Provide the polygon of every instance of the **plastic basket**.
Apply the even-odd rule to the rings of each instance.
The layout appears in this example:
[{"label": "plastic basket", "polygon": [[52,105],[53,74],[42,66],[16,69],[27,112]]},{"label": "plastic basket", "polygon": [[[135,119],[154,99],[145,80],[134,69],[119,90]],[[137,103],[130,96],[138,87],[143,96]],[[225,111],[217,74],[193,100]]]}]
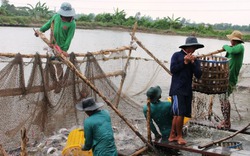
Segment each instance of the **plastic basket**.
[{"label": "plastic basket", "polygon": [[62,152],[62,155],[65,156],[93,156],[92,150],[88,151],[82,151],[81,148],[85,141],[84,137],[84,133],[83,129],[78,129],[80,128],[76,129],[75,129],[71,131],[68,137],[66,145]]}]

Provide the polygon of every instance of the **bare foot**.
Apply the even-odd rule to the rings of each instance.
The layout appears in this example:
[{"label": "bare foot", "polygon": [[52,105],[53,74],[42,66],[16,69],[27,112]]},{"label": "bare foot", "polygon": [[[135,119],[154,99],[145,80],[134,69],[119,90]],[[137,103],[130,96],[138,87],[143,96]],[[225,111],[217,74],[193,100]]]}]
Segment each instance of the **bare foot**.
[{"label": "bare foot", "polygon": [[170,142],[176,141],[179,140],[175,137],[169,137],[168,140]]},{"label": "bare foot", "polygon": [[225,129],[223,130],[230,129],[231,128],[231,124],[227,124],[223,123],[225,124],[219,124],[217,127],[217,129]]},{"label": "bare foot", "polygon": [[187,143],[183,138],[179,138],[177,141],[178,144],[181,145],[185,145]]}]

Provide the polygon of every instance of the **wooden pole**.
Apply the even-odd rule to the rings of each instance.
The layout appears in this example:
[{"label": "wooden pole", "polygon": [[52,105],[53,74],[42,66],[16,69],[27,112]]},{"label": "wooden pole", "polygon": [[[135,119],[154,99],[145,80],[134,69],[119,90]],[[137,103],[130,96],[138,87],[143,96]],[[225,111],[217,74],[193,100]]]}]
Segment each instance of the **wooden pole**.
[{"label": "wooden pole", "polygon": [[137,156],[144,152],[148,150],[148,147],[144,146],[146,147],[143,147],[132,154],[129,156]]},{"label": "wooden pole", "polygon": [[209,106],[208,111],[208,119],[210,120],[212,115],[212,111],[213,103],[214,96],[213,94],[210,98]]},{"label": "wooden pole", "polygon": [[147,128],[148,138],[148,142],[151,143],[152,141],[151,133],[150,122],[151,118],[150,120],[151,115],[150,117],[151,112],[150,101],[150,99],[148,99],[147,102]]},{"label": "wooden pole", "polygon": [[58,46],[54,45],[53,44],[53,49],[56,54],[57,57],[61,57],[60,58],[64,64],[65,64],[80,78],[95,92],[106,102],[108,106],[110,106],[123,121],[134,131],[136,135],[154,151],[157,153],[157,151],[154,146],[153,146],[147,142],[147,141],[139,132],[133,125],[128,122],[128,121],[110,101],[94,86],[79,70],[68,60],[67,59],[60,50]]},{"label": "wooden pole", "polygon": [[[118,107],[118,106],[120,99],[121,94],[124,82],[126,77],[126,72],[129,64],[130,56],[131,58],[132,49],[130,49],[129,52],[126,62],[124,69],[124,74],[122,76],[120,85],[119,89],[117,93],[117,99],[115,105],[117,109]],[[133,30],[131,35],[134,36],[135,32],[137,28],[137,22],[135,22]],[[131,46],[133,45],[133,37],[131,37],[130,47]]]},{"label": "wooden pole", "polygon": [[162,66],[165,71],[167,71],[167,74],[168,72],[171,76],[172,74],[168,68],[167,70],[167,67],[159,60],[143,45],[135,36],[132,36],[133,38],[140,47],[145,50],[145,52],[149,55],[161,66]]},{"label": "wooden pole", "polygon": [[[101,55],[99,54],[107,55],[111,53],[114,53],[126,50],[134,50],[137,48],[133,46],[121,46],[123,47],[119,47],[115,49],[107,49],[99,51],[93,52],[88,52],[91,53],[93,55]],[[0,53],[0,56],[7,57],[15,57],[17,53]],[[36,54],[21,54],[22,57],[27,58],[34,58]],[[87,56],[87,53],[74,53],[76,57],[83,57]],[[40,57],[42,58],[46,58],[49,56],[46,54],[40,54]]]},{"label": "wooden pole", "polygon": [[21,129],[21,151],[20,156],[28,156],[26,148],[27,147],[27,143],[29,139],[27,137],[26,132],[26,128],[22,128],[24,129]]},{"label": "wooden pole", "polygon": [[211,53],[198,55],[195,57],[198,58],[208,56],[214,55],[225,51],[224,49],[221,49],[213,52],[209,52]]},{"label": "wooden pole", "polygon": [[1,151],[0,155],[1,154],[4,156],[8,156],[7,152],[5,150],[2,146],[2,144],[0,144],[0,153]]},{"label": "wooden pole", "polygon": [[202,148],[206,148],[211,146],[217,143],[224,141],[233,137],[239,133],[245,130],[245,128],[246,130],[248,126],[250,126],[250,123],[248,123],[248,125],[247,125],[243,128],[240,130],[239,130],[231,135],[227,137],[220,139],[216,141],[213,141],[204,145],[199,146],[197,147],[201,149]]}]

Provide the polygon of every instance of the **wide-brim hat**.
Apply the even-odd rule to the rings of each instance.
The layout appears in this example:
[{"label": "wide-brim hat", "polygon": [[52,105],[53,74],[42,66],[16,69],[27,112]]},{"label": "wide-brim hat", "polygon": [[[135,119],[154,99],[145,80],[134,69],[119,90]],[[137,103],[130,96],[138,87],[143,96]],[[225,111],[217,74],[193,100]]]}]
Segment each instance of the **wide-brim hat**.
[{"label": "wide-brim hat", "polygon": [[196,47],[196,49],[202,48],[205,46],[202,44],[198,43],[198,42],[197,38],[193,36],[190,36],[186,38],[186,40],[185,44],[180,46],[179,48],[189,47],[192,46]]},{"label": "wide-brim hat", "polygon": [[93,111],[103,106],[105,104],[103,103],[96,103],[94,99],[92,97],[88,97],[88,98],[82,100],[77,104],[76,105],[76,109],[80,110],[81,111]]},{"label": "wide-brim hat", "polygon": [[75,9],[73,8],[72,7],[70,3],[66,2],[62,3],[60,8],[57,13],[61,15],[62,16],[67,17],[71,17],[75,16]]},{"label": "wide-brim hat", "polygon": [[244,41],[242,39],[242,33],[240,31],[236,30],[231,33],[232,34],[226,35],[228,39],[232,40],[236,40],[241,42],[244,43]]},{"label": "wide-brim hat", "polygon": [[147,92],[146,94],[148,98],[149,98],[152,103],[156,102],[161,96],[162,91],[160,87],[161,86],[157,86],[153,87],[150,87]]}]

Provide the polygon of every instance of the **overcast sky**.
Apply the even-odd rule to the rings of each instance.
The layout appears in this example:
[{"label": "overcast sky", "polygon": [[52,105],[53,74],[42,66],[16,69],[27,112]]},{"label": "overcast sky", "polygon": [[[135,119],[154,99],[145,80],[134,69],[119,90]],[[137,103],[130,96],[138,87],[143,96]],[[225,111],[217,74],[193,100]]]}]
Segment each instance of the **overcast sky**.
[{"label": "overcast sky", "polygon": [[[250,25],[250,0],[68,0],[68,2],[72,4],[72,6],[78,14],[83,13],[87,14],[92,13],[98,14],[99,13],[114,13],[114,9],[124,10],[128,16],[134,16],[137,12],[141,12],[141,16],[149,16],[155,19],[155,18],[172,17],[173,14],[175,18],[180,17],[190,21],[191,22],[202,23],[200,22],[213,24],[218,23],[228,23],[240,25]],[[42,3],[46,3],[48,7],[52,10],[58,10],[62,2],[65,2],[65,0],[40,0],[41,4]],[[27,4],[35,5],[39,0],[9,0],[9,4],[13,4],[16,6],[27,6]]]}]

